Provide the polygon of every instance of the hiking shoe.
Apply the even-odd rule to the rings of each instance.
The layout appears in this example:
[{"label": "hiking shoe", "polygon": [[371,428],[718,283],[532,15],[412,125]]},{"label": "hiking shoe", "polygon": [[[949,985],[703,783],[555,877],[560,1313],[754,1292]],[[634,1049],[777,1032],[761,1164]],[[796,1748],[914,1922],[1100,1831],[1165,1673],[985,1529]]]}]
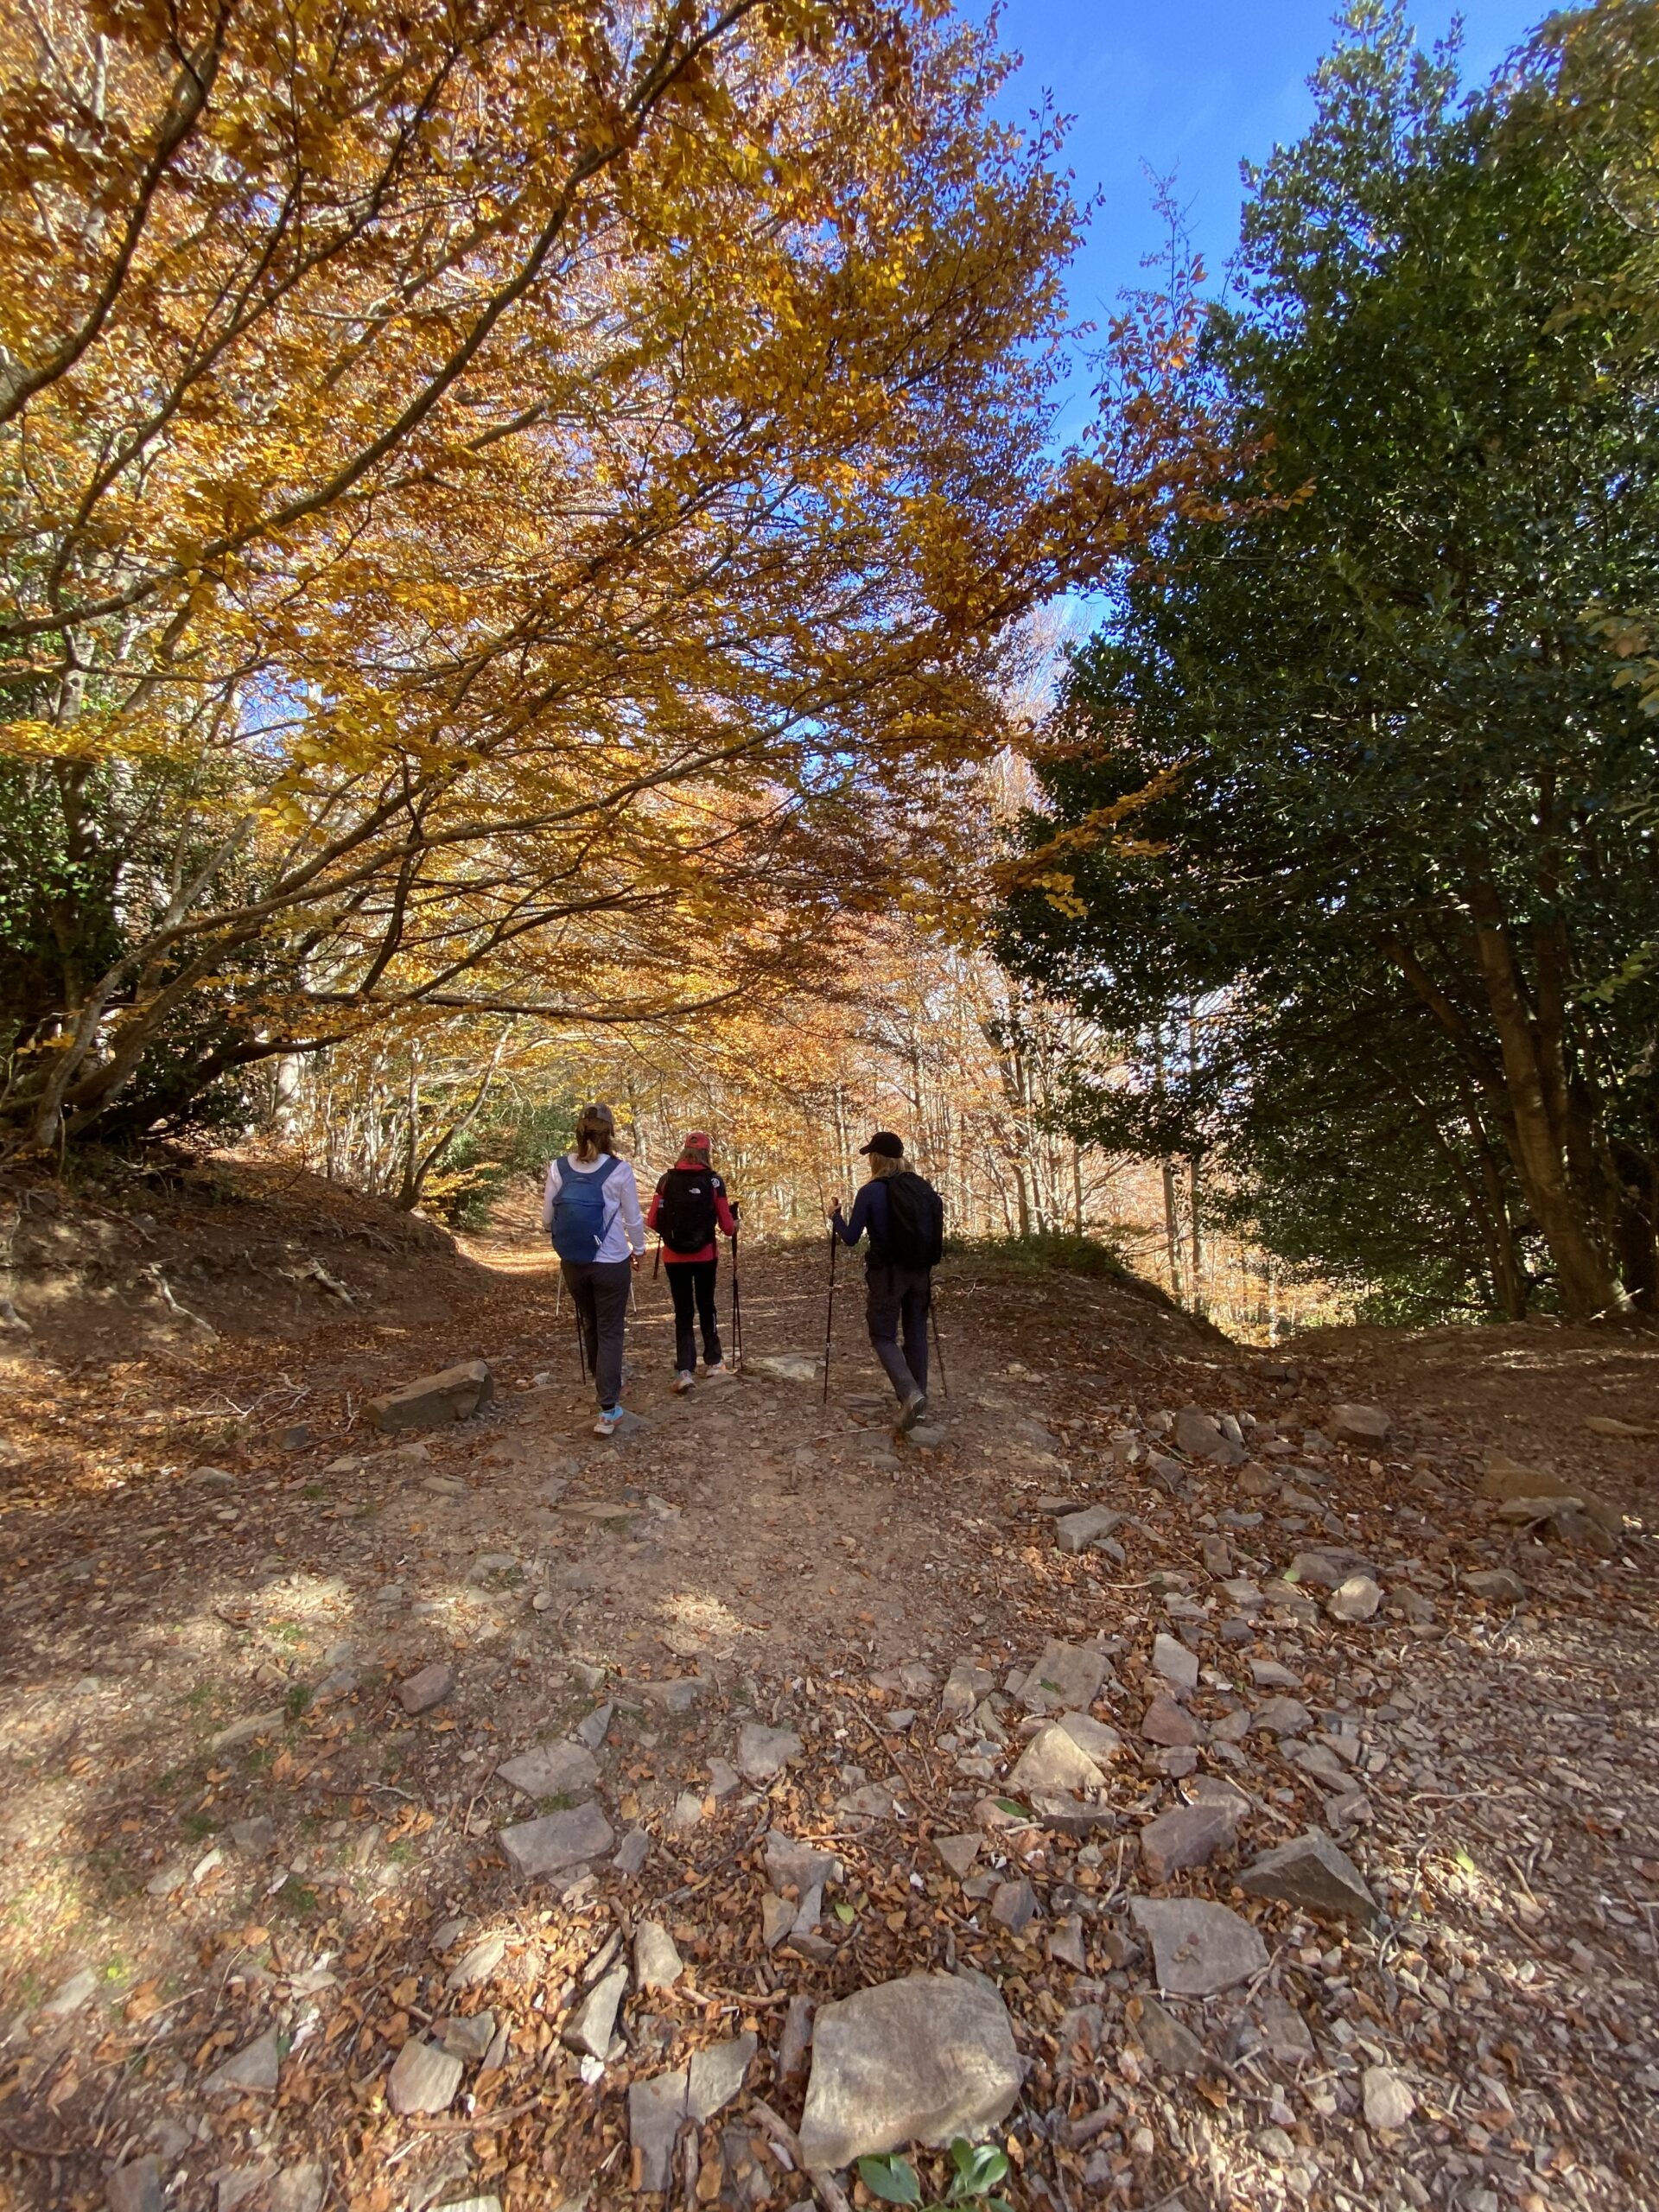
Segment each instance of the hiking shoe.
[{"label": "hiking shoe", "polygon": [[612,1408],[601,1409],[592,1433],[601,1437],[611,1437],[620,1426],[624,1418],[624,1411],[620,1404]]},{"label": "hiking shoe", "polygon": [[675,1393],[683,1395],[693,1389],[696,1378],[693,1370],[681,1370],[677,1374],[672,1388]]},{"label": "hiking shoe", "polygon": [[705,1361],[703,1370],[704,1379],[723,1380],[731,1378],[735,1371],[723,1358],[712,1363]]},{"label": "hiking shoe", "polygon": [[897,1422],[898,1433],[908,1433],[925,1414],[928,1402],[925,1393],[918,1391],[906,1401]]}]

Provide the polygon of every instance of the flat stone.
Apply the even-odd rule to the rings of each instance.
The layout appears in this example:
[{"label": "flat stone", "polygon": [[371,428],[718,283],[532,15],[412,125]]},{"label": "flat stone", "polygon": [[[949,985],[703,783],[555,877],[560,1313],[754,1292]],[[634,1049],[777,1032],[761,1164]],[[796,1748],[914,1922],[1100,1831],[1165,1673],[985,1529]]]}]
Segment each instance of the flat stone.
[{"label": "flat stone", "polygon": [[1106,1780],[1103,1771],[1065,1727],[1056,1722],[1042,1728],[1026,1746],[1008,1777],[1008,1789],[1015,1794],[1033,1795],[1057,1792],[1077,1795],[1103,1788]]},{"label": "flat stone", "polygon": [[1230,1847],[1235,1840],[1245,1808],[1217,1801],[1174,1806],[1146,1824],[1139,1833],[1142,1862],[1149,1879],[1162,1883],[1176,1872],[1206,1865],[1217,1851]]},{"label": "flat stone", "polygon": [[277,2031],[272,2027],[232,2056],[209,2075],[202,2086],[205,2094],[211,2095],[227,2093],[274,2095],[278,2085],[280,2065]]},{"label": "flat stone", "polygon": [[1199,1538],[1200,1557],[1205,1570],[1213,1579],[1224,1584],[1234,1573],[1234,1562],[1231,1548],[1225,1538],[1217,1534],[1206,1534]]},{"label": "flat stone", "polygon": [[684,1971],[684,1962],[665,1926],[656,1921],[645,1921],[639,1925],[634,1936],[634,1971],[636,1985],[641,1990],[671,1988]]},{"label": "flat stone", "polygon": [[688,1834],[700,1824],[703,1815],[703,1801],[700,1791],[686,1790],[677,1794],[669,1815],[669,1826],[671,1832],[677,1834]]},{"label": "flat stone", "polygon": [[280,1732],[285,1725],[288,1714],[283,1707],[239,1719],[217,1732],[209,1739],[209,1751],[216,1754],[236,1748],[259,1737]]},{"label": "flat stone", "polygon": [[639,2161],[639,2188],[645,2193],[664,2193],[671,2187],[674,2145],[686,2110],[690,2069],[683,2068],[630,2083],[628,2094],[629,2141]]},{"label": "flat stone", "polygon": [[1368,1575],[1358,1574],[1347,1577],[1333,1592],[1328,1602],[1327,1610],[1333,1618],[1347,1623],[1363,1623],[1374,1618],[1382,1602],[1382,1592],[1377,1582]]},{"label": "flat stone", "polygon": [[578,1863],[606,1855],[614,1842],[614,1834],[596,1803],[590,1802],[512,1826],[499,1832],[499,1842],[518,1873],[531,1878],[553,1874]]},{"label": "flat stone", "polygon": [[1465,1570],[1461,1576],[1462,1586],[1473,1596],[1491,1603],[1514,1605],[1523,1603],[1529,1592],[1522,1578],[1509,1568]]},{"label": "flat stone", "polygon": [[474,2064],[483,2060],[495,2038],[497,2024],[493,2012],[486,2011],[475,2014],[451,2017],[436,2023],[432,2032],[445,2053]]},{"label": "flat stone", "polygon": [[628,1987],[628,1967],[619,1964],[596,1981],[563,2030],[563,2039],[568,2045],[602,2061],[608,2051],[615,2030],[616,2015]]},{"label": "flat stone", "polygon": [[1052,1641],[1046,1645],[1027,1675],[1021,1694],[1028,1711],[1074,1709],[1086,1711],[1098,1695],[1108,1672],[1109,1662],[1104,1654],[1096,1648]]},{"label": "flat stone", "polygon": [[686,2114],[699,2125],[708,2122],[740,2093],[757,2049],[757,2037],[752,2032],[699,2050],[690,2059],[686,2099]]},{"label": "flat stone", "polygon": [[1380,1908],[1358,1870],[1330,1837],[1319,1829],[1310,1829],[1302,1835],[1262,1855],[1237,1877],[1239,1886],[1249,1894],[1274,1898],[1310,1911],[1344,1917],[1366,1925],[1376,1918]]},{"label": "flat stone", "polygon": [[92,1968],[82,1968],[64,1980],[41,2006],[42,2016],[48,2018],[60,2018],[68,2017],[91,2000],[99,1988],[99,1976]]},{"label": "flat stone", "polygon": [[1027,1878],[999,1882],[990,1899],[990,1917],[1014,1934],[1022,1933],[1037,1914],[1038,1904],[1034,1889]]},{"label": "flat stone", "polygon": [[1252,1658],[1249,1662],[1252,1681],[1258,1688],[1281,1688],[1293,1691],[1301,1688],[1301,1678],[1276,1660]]},{"label": "flat stone", "polygon": [[1232,1466],[1242,1463],[1246,1456],[1243,1449],[1228,1436],[1217,1421],[1197,1408],[1191,1406],[1182,1408],[1175,1417],[1173,1440],[1177,1449],[1187,1457]]},{"label": "flat stone", "polygon": [[1285,1578],[1286,1581],[1294,1586],[1335,1590],[1345,1578],[1346,1567],[1344,1560],[1322,1551],[1306,1551],[1295,1554]]},{"label": "flat stone", "polygon": [[1203,2044],[1156,1998],[1148,1994],[1138,1998],[1139,2013],[1132,2024],[1147,2056],[1165,2074],[1195,2076],[1204,2069]]},{"label": "flat stone", "polygon": [[232,1471],[212,1465],[203,1464],[191,1470],[184,1479],[191,1484],[200,1487],[230,1491],[238,1487],[237,1478]]},{"label": "flat stone", "polygon": [[1153,1669],[1167,1681],[1185,1694],[1197,1688],[1200,1666],[1197,1656],[1176,1637],[1160,1631],[1154,1638],[1152,1658]]},{"label": "flat stone", "polygon": [[603,1743],[610,1727],[615,1709],[613,1702],[607,1702],[594,1709],[577,1726],[575,1732],[580,1742],[591,1751],[596,1751]]},{"label": "flat stone", "polygon": [[1096,1720],[1090,1714],[1079,1713],[1061,1713],[1057,1724],[1087,1756],[1099,1764],[1108,1762],[1122,1749],[1122,1740],[1117,1731],[1108,1724]]},{"label": "flat stone", "polygon": [[1076,1554],[1095,1547],[1107,1538],[1125,1517],[1122,1513],[1101,1505],[1068,1513],[1056,1522],[1055,1533],[1056,1546],[1064,1553]]},{"label": "flat stone", "polygon": [[370,1399],[365,1409],[372,1424],[381,1431],[402,1431],[432,1427],[467,1419],[491,1402],[493,1396],[493,1382],[490,1369],[483,1359],[474,1357]]},{"label": "flat stone", "polygon": [[943,2146],[960,2135],[974,2140],[1007,2115],[1018,2097],[1023,2076],[1007,2010],[988,1980],[922,1972],[867,1988],[820,2008],[815,2026],[812,2065],[799,2139],[808,2170],[840,2170],[861,2156],[880,2155],[912,2143]]},{"label": "flat stone", "polygon": [[947,1717],[961,1719],[972,1713],[984,1697],[995,1688],[995,1676],[968,1658],[954,1664],[941,1692],[941,1708]]},{"label": "flat stone", "polygon": [[648,1831],[642,1827],[636,1827],[629,1832],[616,1850],[613,1864],[617,1872],[630,1878],[638,1875],[643,1869],[650,1856],[652,1839]]},{"label": "flat stone", "polygon": [[1281,2064],[1299,2064],[1313,2058],[1315,2048],[1313,2036],[1303,2016],[1294,2005],[1279,1995],[1268,1993],[1260,2001],[1258,2017],[1265,2045],[1270,2056]]},{"label": "flat stone", "polygon": [[1266,1968],[1269,1960],[1262,1937],[1250,1923],[1225,1906],[1194,1899],[1154,1900],[1136,1897],[1131,1904],[1131,1916],[1152,1945],[1157,1979],[1162,1989],[1178,1995],[1208,1996],[1251,1978]]},{"label": "flat stone", "polygon": [[388,2077],[387,2094],[392,2111],[401,2116],[435,2115],[446,2112],[460,2090],[464,2071],[462,2059],[422,2038],[412,2036],[403,2046]]},{"label": "flat stone", "polygon": [[777,2079],[788,2082],[804,2071],[812,2037],[815,2002],[810,1996],[798,1994],[791,1998],[786,2008],[776,2063]]},{"label": "flat stone", "polygon": [[[282,2171],[270,2183],[270,2212],[321,2212],[327,2187],[327,2170],[321,2160],[308,2158]],[[451,2204],[445,2212],[461,2212],[461,2209]]]},{"label": "flat stone", "polygon": [[1375,2065],[1364,2069],[1362,2078],[1363,2107],[1367,2126],[1375,2130],[1396,2132],[1404,2128],[1416,2109],[1416,2097],[1404,2077],[1393,2069]]},{"label": "flat stone", "polygon": [[457,1678],[454,1668],[447,1662],[436,1661],[399,1683],[397,1694],[404,1713],[413,1718],[443,1703],[454,1690]]},{"label": "flat stone", "polygon": [[446,1977],[446,1987],[452,1991],[462,1990],[490,1980],[505,1958],[506,1942],[505,1935],[493,1934],[483,1938],[470,1948]]},{"label": "flat stone", "polygon": [[587,1793],[597,1783],[599,1770],[592,1751],[583,1745],[558,1742],[537,1747],[501,1764],[495,1770],[501,1778],[531,1799]]},{"label": "flat stone", "polygon": [[1065,1916],[1052,1927],[1047,1936],[1047,1951],[1049,1958],[1081,1974],[1088,1969],[1082,1915],[1072,1913]]},{"label": "flat stone", "polygon": [[793,1930],[798,1910],[796,1905],[769,1891],[762,1894],[761,1909],[763,1944],[767,1952],[774,1949]]},{"label": "flat stone", "polygon": [[1264,1731],[1281,1738],[1295,1738],[1306,1734],[1313,1724],[1313,1717],[1307,1707],[1294,1697],[1281,1695],[1266,1700],[1249,1717],[1251,1729]]},{"label": "flat stone", "polygon": [[131,2160],[112,2170],[105,2181],[105,2194],[109,2212],[164,2212],[165,2202],[159,2161],[154,2155]]},{"label": "flat stone", "polygon": [[699,1674],[638,1683],[631,1686],[649,1704],[669,1715],[678,1716],[690,1711],[702,1698],[711,1685],[709,1678]]},{"label": "flat stone", "polygon": [[958,1834],[946,1836],[935,1836],[932,1840],[935,1850],[951,1872],[960,1878],[966,1878],[977,1855],[982,1840],[977,1834]]},{"label": "flat stone", "polygon": [[1478,1491],[1481,1497],[1498,1500],[1551,1497],[1573,1500],[1612,1537],[1623,1535],[1624,1512],[1619,1506],[1576,1481],[1566,1480],[1550,1472],[1522,1465],[1501,1452],[1488,1452]]},{"label": "flat stone", "polygon": [[1339,1443],[1376,1452],[1385,1444],[1392,1429],[1389,1414],[1380,1408],[1357,1403],[1342,1403],[1332,1407],[1329,1420],[1330,1434]]},{"label": "flat stone", "polygon": [[734,1766],[724,1758],[716,1757],[708,1762],[708,1793],[720,1802],[735,1793],[741,1786],[741,1778]]},{"label": "flat stone", "polygon": [[1192,1717],[1171,1698],[1161,1692],[1152,1700],[1142,1716],[1139,1732],[1145,1740],[1166,1747],[1192,1748],[1200,1740],[1198,1727]]},{"label": "flat stone", "polygon": [[752,1722],[743,1724],[739,1732],[736,1764],[742,1776],[754,1783],[770,1781],[783,1772],[788,1764],[801,1756],[804,1747],[801,1738],[792,1732]]}]

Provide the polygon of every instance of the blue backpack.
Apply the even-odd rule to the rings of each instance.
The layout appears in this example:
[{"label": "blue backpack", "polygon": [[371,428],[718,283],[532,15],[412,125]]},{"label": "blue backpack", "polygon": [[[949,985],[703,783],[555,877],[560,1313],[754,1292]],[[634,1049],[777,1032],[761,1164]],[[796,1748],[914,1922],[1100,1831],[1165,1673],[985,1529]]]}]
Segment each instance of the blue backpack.
[{"label": "blue backpack", "polygon": [[587,1173],[577,1173],[567,1157],[562,1156],[554,1163],[559,1185],[554,1199],[550,1232],[552,1245],[561,1259],[580,1263],[594,1262],[604,1235],[606,1211],[604,1187],[613,1170],[620,1164],[616,1155],[607,1154],[595,1171]]}]

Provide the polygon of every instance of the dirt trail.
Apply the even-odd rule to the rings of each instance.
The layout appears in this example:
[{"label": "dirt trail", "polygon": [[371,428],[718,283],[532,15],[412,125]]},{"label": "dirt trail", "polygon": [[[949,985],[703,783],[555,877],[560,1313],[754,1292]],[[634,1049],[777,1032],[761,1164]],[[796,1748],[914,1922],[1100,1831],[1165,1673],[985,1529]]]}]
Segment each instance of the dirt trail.
[{"label": "dirt trail", "polygon": [[[545,1249],[529,1221],[456,1255],[372,1209],[234,1177],[217,1198],[162,1192],[130,1238],[111,1199],[93,1281],[85,1215],[66,1213],[35,1339],[11,1339],[4,1476],[0,2154],[19,2205],[314,2212],[321,2207],[620,2205],[654,2176],[627,2090],[753,2036],[731,2097],[675,2149],[674,2202],[787,2204],[813,2193],[791,2149],[809,2077],[785,2045],[805,2010],[921,1967],[990,1975],[1010,2013],[1025,2078],[999,2136],[1015,2146],[1009,2195],[1031,2206],[1628,2206],[1653,2202],[1659,1755],[1651,1673],[1659,1351],[1640,1339],[1546,1330],[1329,1335],[1274,1360],[1229,1344],[1136,1287],[984,1262],[948,1266],[940,1301],[951,1382],[931,1444],[895,1444],[860,1325],[857,1269],[843,1274],[830,1399],[765,1363],[822,1344],[823,1252],[745,1253],[746,1376],[671,1396],[666,1288],[641,1276],[625,1436],[595,1440]],[[1101,1781],[1074,1818],[1027,1820],[1008,1775],[1049,1704],[1032,1664],[1084,1665]],[[1266,1942],[1265,1968],[1211,1995],[1159,2001],[1138,1899],[1225,1903]],[[1634,1516],[1613,1551],[1529,1537],[1476,1495],[1490,1446],[1616,1497]],[[1313,1824],[1334,1833],[1382,1908],[1370,1927],[1241,1891],[1240,1872]],[[472,1353],[491,1361],[498,1399],[480,1418],[399,1445],[363,1427],[366,1395]],[[582,2009],[645,1921],[663,1923],[685,1967],[669,1989],[629,1986],[596,2051],[582,2049]],[[571,1816],[593,1802],[611,1843],[532,1879],[498,1840],[515,1823]],[[1159,1818],[1220,1800],[1237,1796],[1202,1864],[1160,1870]],[[1373,1568],[1382,1599],[1370,1619],[1335,1620],[1318,1566],[1275,1580],[1294,1558]],[[1244,1420],[1232,1466],[1176,1450],[1172,1418],[1185,1406]],[[398,2114],[394,2084],[426,2045],[458,2061],[441,2110]],[[768,1837],[807,1840],[839,1863],[816,1903],[768,1857]],[[1380,1402],[1394,1426],[1374,1457],[1332,1440],[1333,1404]],[[1099,1503],[1124,1517],[1075,1554],[1056,1541],[1061,1513]],[[1521,1599],[1478,1599],[1461,1577],[1509,1565]],[[455,1681],[416,1715],[397,1692],[434,1665]],[[978,1836],[959,1872],[938,1842]],[[541,1745],[544,1770],[497,1771]]]}]

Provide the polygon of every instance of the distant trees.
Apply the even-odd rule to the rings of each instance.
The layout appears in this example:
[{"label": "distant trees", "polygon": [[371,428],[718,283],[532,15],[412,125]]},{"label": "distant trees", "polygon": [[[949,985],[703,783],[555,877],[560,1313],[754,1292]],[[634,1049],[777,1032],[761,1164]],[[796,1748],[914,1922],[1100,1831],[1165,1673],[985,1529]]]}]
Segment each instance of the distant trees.
[{"label": "distant trees", "polygon": [[[1414,51],[1400,8],[1365,3],[1317,75],[1317,121],[1251,179],[1235,305],[1211,308],[1195,374],[1233,432],[1238,461],[1215,479],[1216,513],[1172,518],[1150,556],[1116,575],[1112,617],[1075,660],[1038,770],[1047,811],[1029,817],[1008,881],[1002,950],[1018,973],[1141,1046],[1132,1081],[1080,1085],[1072,1126],[1099,1141],[1218,1157],[1232,1198],[1279,1251],[1431,1312],[1469,1302],[1517,1315],[1538,1295],[1575,1319],[1656,1303],[1659,1205],[1659,725],[1630,683],[1610,616],[1659,605],[1659,387],[1649,302],[1631,282],[1632,227],[1561,116],[1555,58],[1462,105],[1450,63]],[[1203,1009],[1203,1054],[1154,1071],[1150,1044],[1174,1007]]]}]

